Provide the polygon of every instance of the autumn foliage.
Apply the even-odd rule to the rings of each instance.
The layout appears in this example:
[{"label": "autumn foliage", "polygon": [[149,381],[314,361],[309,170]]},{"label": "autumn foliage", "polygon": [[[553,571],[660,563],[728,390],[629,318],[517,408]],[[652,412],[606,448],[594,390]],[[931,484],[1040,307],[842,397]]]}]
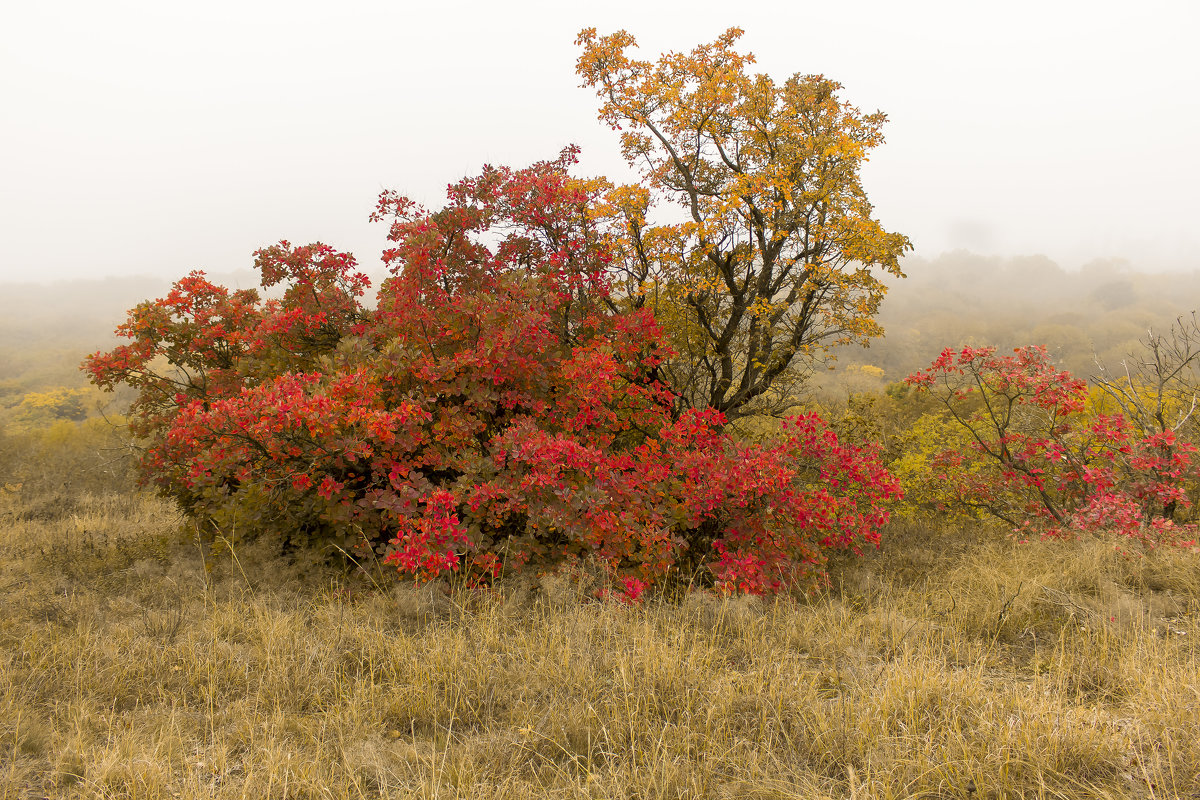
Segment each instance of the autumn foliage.
[{"label": "autumn foliage", "polygon": [[929,461],[929,493],[941,506],[986,514],[999,519],[1021,531],[1053,536],[1105,531],[1137,539],[1148,545],[1194,542],[1196,526],[1176,521],[1191,504],[1184,487],[1197,471],[1195,446],[1178,440],[1172,430],[1147,431],[1130,423],[1124,415],[1096,413],[1090,408],[1088,383],[1053,367],[1043,347],[1018,348],[1010,355],[998,355],[994,348],[946,349],[928,368],[909,377],[908,382],[938,399],[953,427],[966,433],[965,441],[934,453]]},{"label": "autumn foliage", "polygon": [[372,550],[401,572],[424,578],[456,573],[471,582],[489,582],[504,571],[584,560],[599,564],[620,593],[634,599],[649,585],[669,581],[763,594],[806,586],[819,577],[825,551],[876,542],[898,486],[870,452],[841,442],[815,415],[794,416],[770,445],[746,445],[728,436],[720,410],[681,409],[660,368],[672,354],[651,311],[613,303],[611,250],[593,214],[595,188],[568,175],[574,152],[560,158],[519,171],[493,167],[450,188],[446,207],[431,212],[392,192],[383,194],[373,217],[389,226],[388,269],[372,309],[362,301],[369,284],[350,256],[320,244],[297,247],[284,242],[256,253],[264,288],[278,287],[270,300],[252,290],[231,292],[194,273],[177,283],[166,298],[136,307],[119,331],[130,343],[90,357],[84,366],[101,387],[129,384],[139,392],[131,413],[135,431],[146,444],[142,475],[204,525],[248,536],[276,535],[292,544],[330,547],[361,556]]},{"label": "autumn foliage", "polygon": [[632,56],[637,41],[625,30],[602,36],[587,28],[579,34],[578,74],[600,99],[600,118],[620,132],[623,156],[642,177],[637,184],[609,188],[604,203],[615,255],[613,274],[625,304],[652,309],[665,328],[673,351],[660,370],[684,407],[712,407],[733,418],[794,407],[795,390],[830,347],[865,343],[882,333],[874,318],[886,290],[879,274],[902,275],[898,260],[910,246],[907,236],[887,231],[875,217],[861,179],[861,167],[881,142],[885,114],[864,113],[838,96],[841,85],[823,76],[795,74],[781,83],[753,70],[754,55],[736,49],[742,30],[732,27],[715,41],[686,52],[668,52],[652,62]]}]

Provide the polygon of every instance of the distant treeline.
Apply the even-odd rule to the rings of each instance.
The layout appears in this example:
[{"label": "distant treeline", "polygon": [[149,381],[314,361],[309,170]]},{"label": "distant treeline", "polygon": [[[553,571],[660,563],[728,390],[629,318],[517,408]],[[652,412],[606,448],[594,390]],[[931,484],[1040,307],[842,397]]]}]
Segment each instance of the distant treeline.
[{"label": "distant treeline", "polygon": [[1082,378],[1095,372],[1097,360],[1114,370],[1150,328],[1165,331],[1174,319],[1200,308],[1200,272],[1145,274],[1123,261],[1095,261],[1069,272],[1044,256],[1001,258],[954,251],[931,260],[912,256],[903,263],[907,278],[892,281],[878,318],[886,334],[867,348],[846,348],[838,353],[835,369],[818,378],[821,388],[836,392],[877,390],[926,366],[946,347],[993,345],[1005,349],[1032,344],[1046,345],[1058,365]]}]

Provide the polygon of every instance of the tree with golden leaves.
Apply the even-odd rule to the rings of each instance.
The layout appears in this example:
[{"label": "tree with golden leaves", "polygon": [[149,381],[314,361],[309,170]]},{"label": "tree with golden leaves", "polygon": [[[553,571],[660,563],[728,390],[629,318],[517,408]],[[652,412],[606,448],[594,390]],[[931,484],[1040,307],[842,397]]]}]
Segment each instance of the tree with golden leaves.
[{"label": "tree with golden leaves", "polygon": [[[788,408],[804,375],[834,346],[868,341],[882,332],[874,317],[886,289],[877,272],[902,276],[898,259],[911,246],[906,236],[887,232],[873,216],[859,173],[870,151],[882,142],[883,113],[865,114],[837,97],[841,85],[822,76],[797,74],[780,85],[766,75],[747,72],[754,57],[734,49],[742,30],[735,28],[687,53],[666,53],[655,63],[629,57],[636,40],[624,31],[601,37],[591,28],[580,32],[577,72],[601,99],[600,118],[620,130],[624,157],[643,174],[642,184],[611,188],[605,213],[613,225],[622,295],[636,307],[648,306],[665,326],[677,355],[663,367],[664,376],[678,394],[679,407],[716,408],[731,419]],[[650,222],[654,208],[682,206],[681,222]]]}]

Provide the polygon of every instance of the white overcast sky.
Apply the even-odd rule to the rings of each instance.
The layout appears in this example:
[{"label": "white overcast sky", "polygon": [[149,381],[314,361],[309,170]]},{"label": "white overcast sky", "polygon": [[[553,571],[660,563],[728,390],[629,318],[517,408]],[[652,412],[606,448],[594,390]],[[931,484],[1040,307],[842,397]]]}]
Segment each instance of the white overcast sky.
[{"label": "white overcast sky", "polygon": [[645,57],[710,41],[732,24],[746,29],[741,45],[757,55],[759,69],[780,80],[794,73],[822,73],[845,84],[843,97],[866,111],[885,110],[887,140],[864,171],[867,190],[885,227],[908,234],[922,257],[959,247],[994,255],[1046,254],[1069,269],[1095,258],[1126,258],[1138,269],[1200,269],[1200,3],[1190,0],[943,2],[658,2],[654,0],[474,2],[340,1],[12,1],[0,6],[0,280],[43,280],[137,274],[176,278],[197,267],[217,273],[249,268],[253,249],[280,240],[317,241],[353,251],[366,268],[376,270],[384,230],[365,221],[381,188],[394,188],[428,204],[439,202],[446,184],[491,163],[517,166],[554,155],[569,142],[583,146],[583,171],[624,177],[614,134],[596,120],[594,95],[577,85],[574,38],[584,26],[633,32]]}]

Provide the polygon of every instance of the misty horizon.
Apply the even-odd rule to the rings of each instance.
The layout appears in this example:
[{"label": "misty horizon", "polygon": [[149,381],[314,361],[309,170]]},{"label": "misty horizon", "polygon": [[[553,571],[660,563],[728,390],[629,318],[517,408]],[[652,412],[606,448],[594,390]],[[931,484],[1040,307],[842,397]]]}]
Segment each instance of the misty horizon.
[{"label": "misty horizon", "polygon": [[253,250],[279,241],[320,242],[354,253],[369,271],[383,246],[385,230],[366,221],[379,191],[392,188],[432,208],[441,204],[445,186],[489,163],[518,167],[554,156],[570,142],[583,148],[578,174],[631,180],[613,132],[597,120],[595,97],[577,84],[574,40],[580,28],[627,29],[638,38],[642,59],[711,41],[732,25],[746,29],[741,44],[756,55],[755,69],[781,81],[794,74],[822,73],[844,84],[840,97],[863,110],[886,112],[885,139],[862,173],[880,223],[911,238],[917,256],[931,259],[956,248],[1002,258],[1041,253],[1070,270],[1097,259],[1126,259],[1140,271],[1188,271],[1197,268],[1199,202],[1191,188],[1200,180],[1200,108],[1192,99],[1200,71],[1190,40],[1200,8],[1183,2],[1091,3],[1086,12],[1019,1],[1000,10],[939,0],[899,5],[868,0],[831,6],[769,2],[749,16],[712,2],[652,8],[626,1],[563,6],[536,0],[501,7],[462,2],[431,8],[403,8],[366,0],[330,7],[270,1],[248,5],[222,2],[187,8],[138,1],[116,7],[85,4],[10,6],[0,16],[12,38],[0,52],[0,86],[9,122],[0,129],[5,244],[0,279],[48,281],[137,274],[173,279],[197,268],[218,275],[250,267]]}]

